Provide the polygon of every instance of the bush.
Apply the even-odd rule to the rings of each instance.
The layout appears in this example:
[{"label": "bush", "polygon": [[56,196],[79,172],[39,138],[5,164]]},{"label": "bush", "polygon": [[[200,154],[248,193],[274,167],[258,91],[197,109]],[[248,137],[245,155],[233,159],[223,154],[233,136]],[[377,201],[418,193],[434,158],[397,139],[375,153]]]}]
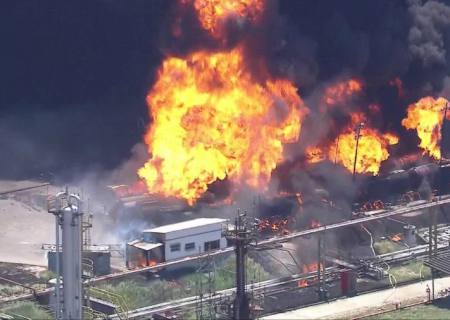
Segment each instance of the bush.
[{"label": "bush", "polygon": [[41,307],[36,303],[31,301],[22,301],[10,305],[0,310],[0,312],[5,313],[11,315],[18,315],[32,319],[36,319],[49,320],[54,319],[50,312],[45,309]]},{"label": "bush", "polygon": [[[171,282],[163,280],[155,280],[138,282],[133,280],[122,281],[117,284],[104,284],[99,286],[99,288],[121,296],[124,300],[130,310],[141,307],[199,294],[201,287],[204,294],[208,291],[208,272],[196,272],[191,274],[179,277],[176,281]],[[215,269],[215,274],[212,274],[214,287],[212,289],[216,291],[234,287],[235,283],[235,261],[234,257],[229,257],[219,264]],[[260,265],[250,258],[247,261],[247,283],[263,281],[269,279],[269,276]]]},{"label": "bush", "polygon": [[405,247],[398,243],[385,239],[387,240],[381,240],[374,243],[374,249],[378,255],[380,255],[405,249]]},{"label": "bush", "polygon": [[0,296],[5,296],[3,297],[10,296],[22,293],[24,290],[25,289],[19,286],[16,286],[0,285]]}]

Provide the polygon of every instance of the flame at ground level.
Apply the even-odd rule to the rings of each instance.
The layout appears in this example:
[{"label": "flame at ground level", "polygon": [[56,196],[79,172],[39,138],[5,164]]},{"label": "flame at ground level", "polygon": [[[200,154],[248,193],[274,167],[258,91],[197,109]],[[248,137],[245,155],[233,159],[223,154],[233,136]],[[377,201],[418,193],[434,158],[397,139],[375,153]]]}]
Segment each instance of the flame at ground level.
[{"label": "flame at ground level", "polygon": [[152,157],[137,173],[144,179],[150,192],[183,198],[191,204],[203,194],[212,182],[227,177],[237,182],[243,182],[251,186],[263,188],[270,178],[271,172],[283,158],[283,144],[297,141],[306,111],[294,85],[286,80],[268,80],[263,83],[256,82],[245,68],[241,50],[235,49],[228,52],[211,53],[202,51],[193,54],[184,59],[171,57],[165,60],[159,72],[159,77],[146,99],[154,122],[144,138]]},{"label": "flame at ground level", "polygon": [[305,150],[306,156],[309,163],[313,163],[322,161],[326,159],[342,165],[352,173],[355,160],[355,155],[357,140],[357,133],[356,128],[361,125],[359,130],[358,152],[355,169],[356,173],[370,173],[374,175],[378,174],[380,167],[382,161],[386,160],[389,156],[388,147],[391,145],[397,144],[399,140],[397,136],[391,133],[386,133],[382,134],[378,130],[371,128],[366,124],[360,125],[367,120],[363,113],[351,113],[351,122],[336,139],[327,146],[323,148],[315,147],[310,147]]},{"label": "flame at ground level", "polygon": [[[378,174],[380,168],[381,162],[389,158],[388,146],[394,144],[398,143],[398,138],[392,134],[380,134],[377,130],[369,128],[361,128],[358,146],[358,152],[355,169],[356,173],[370,173],[374,175]],[[339,136],[331,146],[329,150],[329,158],[331,159],[336,158],[336,161],[352,172],[355,161],[355,155],[357,140],[354,132],[349,130]]]}]

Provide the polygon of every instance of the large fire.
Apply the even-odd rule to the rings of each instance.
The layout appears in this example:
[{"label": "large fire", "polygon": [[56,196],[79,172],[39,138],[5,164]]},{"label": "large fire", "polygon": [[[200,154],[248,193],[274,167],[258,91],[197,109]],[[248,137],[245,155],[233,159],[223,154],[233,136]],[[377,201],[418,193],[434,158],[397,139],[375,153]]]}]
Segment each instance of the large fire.
[{"label": "large fire", "polygon": [[152,157],[138,172],[139,176],[145,179],[148,188],[151,192],[184,198],[191,204],[203,194],[211,183],[219,179],[227,178],[263,189],[270,178],[272,170],[283,160],[283,144],[297,141],[301,128],[301,123],[306,111],[294,85],[287,80],[271,79],[259,84],[245,68],[242,52],[239,48],[230,51],[213,53],[204,51],[194,53],[184,59],[172,57],[166,59],[159,71],[159,77],[149,94],[147,100],[153,121],[145,139]]},{"label": "large fire", "polygon": [[355,128],[363,123],[360,129],[359,133],[358,152],[355,171],[358,173],[370,173],[374,175],[378,174],[382,160],[383,161],[389,157],[388,146],[398,143],[398,137],[391,133],[382,134],[378,130],[371,128],[367,125],[365,116],[361,113],[353,113],[351,116],[351,122],[338,137],[325,148],[321,149],[317,147],[310,147],[306,149],[306,157],[309,163],[313,163],[321,161],[326,157],[331,161],[339,163],[352,172],[355,160],[355,153],[357,140]]},{"label": "large fire", "polygon": [[[369,173],[374,175],[378,174],[382,160],[383,161],[389,157],[388,146],[398,143],[398,137],[390,133],[382,134],[377,129],[370,128],[365,122],[359,132],[358,152],[355,171],[358,173]],[[357,140],[355,128],[365,121],[365,117],[358,113],[354,113],[352,117],[351,125],[344,130],[331,145],[329,149],[329,159],[334,159],[352,172],[355,160],[355,155]]]},{"label": "large fire", "polygon": [[238,20],[247,20],[254,24],[259,17],[260,17],[264,9],[264,0],[181,0],[182,3],[192,3],[198,14],[198,18],[202,28],[208,31],[215,37],[220,37],[222,34],[222,26],[226,20],[232,18]]},{"label": "large fire", "polygon": [[[432,97],[424,97],[417,102],[409,106],[407,112],[407,117],[402,120],[402,125],[408,129],[415,129],[420,140],[419,147],[423,149],[423,151],[436,159],[441,159],[440,143],[441,139],[441,128],[443,123],[444,113],[448,100],[442,97],[435,99]],[[448,112],[446,118],[450,120],[450,112]]]}]

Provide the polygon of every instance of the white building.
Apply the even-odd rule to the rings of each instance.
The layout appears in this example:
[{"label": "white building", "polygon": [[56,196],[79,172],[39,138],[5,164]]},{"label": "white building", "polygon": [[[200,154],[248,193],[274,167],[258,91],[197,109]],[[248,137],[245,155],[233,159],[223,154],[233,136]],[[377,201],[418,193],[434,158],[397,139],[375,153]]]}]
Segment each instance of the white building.
[{"label": "white building", "polygon": [[227,246],[227,241],[223,235],[223,231],[227,220],[218,218],[200,218],[196,219],[145,230],[143,232],[143,239],[130,242],[127,246],[127,266],[148,266],[153,264],[172,260],[213,250],[222,249]]}]

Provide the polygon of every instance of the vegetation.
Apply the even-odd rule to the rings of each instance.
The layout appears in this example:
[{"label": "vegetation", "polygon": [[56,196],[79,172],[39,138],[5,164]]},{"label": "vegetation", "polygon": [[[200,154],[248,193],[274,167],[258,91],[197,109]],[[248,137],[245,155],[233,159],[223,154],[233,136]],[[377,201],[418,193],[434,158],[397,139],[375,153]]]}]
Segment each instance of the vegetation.
[{"label": "vegetation", "polygon": [[450,311],[448,303],[437,303],[432,305],[423,305],[406,308],[404,309],[366,318],[372,320],[378,320],[411,319],[450,319]]},{"label": "vegetation", "polygon": [[374,244],[374,248],[375,252],[379,255],[397,251],[405,249],[405,247],[399,243],[393,241],[388,239],[383,239],[385,240],[380,240],[375,242]]},{"label": "vegetation", "polygon": [[[370,280],[362,279],[358,279],[357,287],[359,291],[372,290],[377,288],[381,288],[387,286],[394,285],[413,280],[428,279],[431,277],[431,271],[427,266],[423,265],[422,261],[418,260],[415,260],[403,265],[391,266],[389,270],[390,277],[386,278],[381,281]],[[386,267],[383,268],[386,270]]]},{"label": "vegetation", "polygon": [[22,301],[9,305],[2,309],[0,309],[0,313],[5,313],[12,316],[16,315],[32,319],[36,319],[49,320],[53,319],[53,317],[49,311],[41,307],[37,303],[30,301]]},{"label": "vegetation", "polygon": [[405,265],[395,266],[390,269],[390,274],[394,276],[397,282],[397,283],[409,281],[411,280],[426,279],[431,277],[431,271],[429,267],[423,265],[422,261],[414,261]]},{"label": "vegetation", "polygon": [[0,285],[0,297],[4,296],[2,297],[10,296],[22,293],[24,290],[25,289],[19,286]]},{"label": "vegetation", "polygon": [[41,281],[41,282],[46,283],[51,279],[56,278],[56,273],[53,272],[49,270],[46,270],[39,273],[39,277]]},{"label": "vegetation", "polygon": [[[234,257],[229,257],[222,262],[210,275],[206,269],[202,272],[197,272],[182,276],[172,281],[162,280],[153,280],[146,282],[139,282],[131,280],[123,281],[117,284],[104,284],[99,286],[99,288],[121,296],[130,310],[152,304],[155,304],[171,300],[199,294],[200,290],[204,293],[208,291],[208,278],[211,277],[213,285],[212,290],[221,290],[234,287],[235,283],[235,262]],[[253,259],[248,259],[247,264],[247,283],[263,281],[269,279],[269,274],[257,263]]]}]

